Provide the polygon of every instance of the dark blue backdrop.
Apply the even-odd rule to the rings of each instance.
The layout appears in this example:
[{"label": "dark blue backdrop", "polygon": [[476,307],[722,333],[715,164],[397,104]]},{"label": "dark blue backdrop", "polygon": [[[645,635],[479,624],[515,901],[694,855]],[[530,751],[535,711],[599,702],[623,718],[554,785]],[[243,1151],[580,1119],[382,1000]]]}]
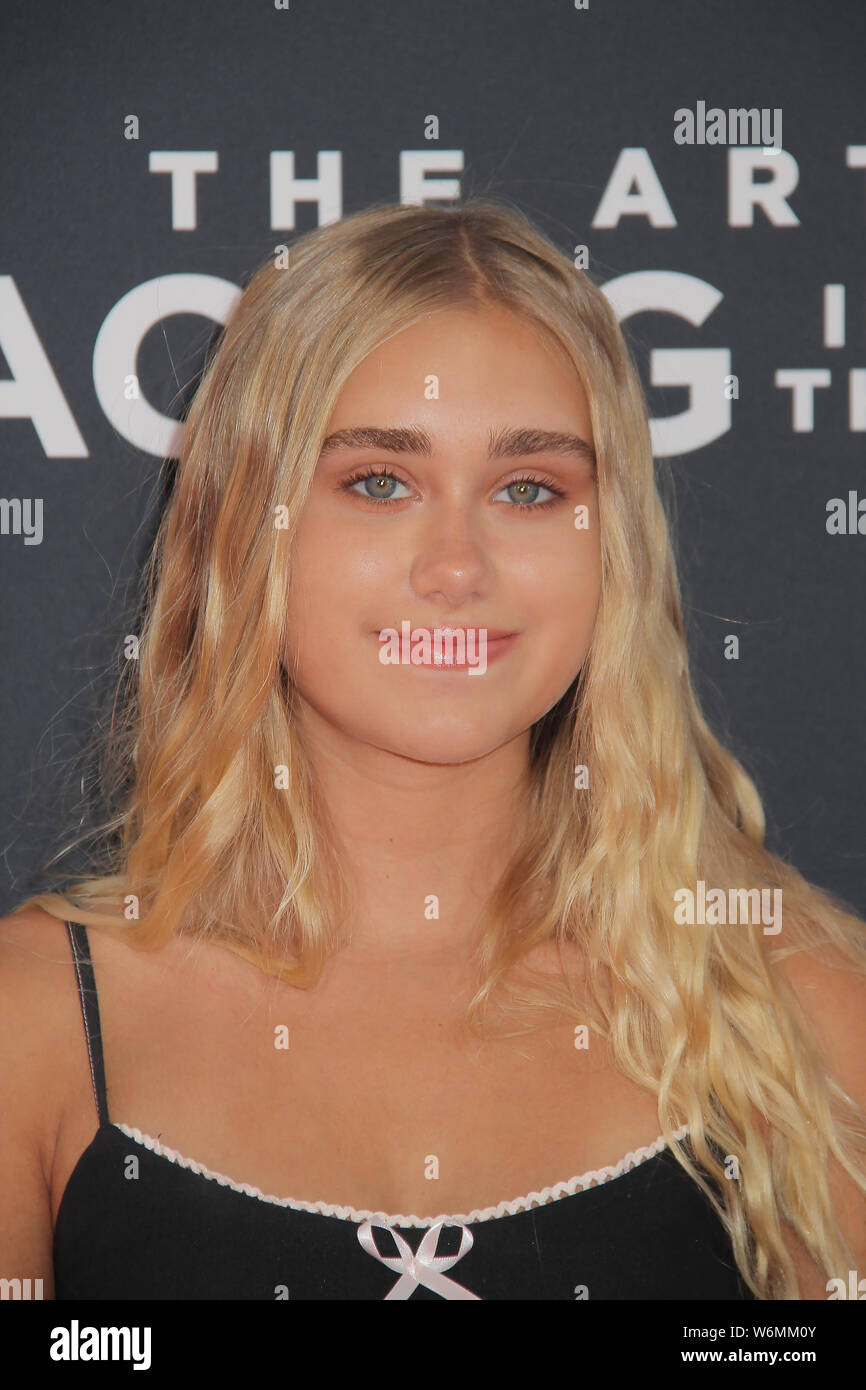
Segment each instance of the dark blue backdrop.
[{"label": "dark blue backdrop", "polygon": [[[195,379],[219,304],[264,255],[295,232],[379,201],[495,194],[522,206],[565,251],[586,245],[591,269],[615,294],[656,306],[630,315],[626,326],[648,387],[662,474],[670,475],[696,680],[715,726],[754,774],[767,804],[770,842],[811,877],[865,909],[863,833],[866,750],[862,729],[865,535],[827,533],[829,500],[865,496],[866,312],[862,250],[866,225],[866,107],[861,76],[865,16],[859,0],[816,3],[593,0],[581,10],[569,0],[356,3],[352,0],[213,0],[204,6],[157,0],[139,5],[22,6],[2,16],[0,259],[0,568],[2,572],[0,911],[22,897],[68,821],[75,753],[88,731],[99,674],[128,624],[123,601],[152,534],[165,434]],[[699,106],[781,112],[782,150],[676,143],[676,112]],[[126,358],[141,380],[141,404],[106,403],[110,371]],[[321,180],[322,202],[290,204],[290,177]],[[818,373],[811,408],[804,384],[796,429],[789,372]],[[738,395],[719,397],[726,351]],[[645,272],[672,274],[641,300]],[[729,634],[740,636],[739,660],[724,658]],[[204,171],[182,182],[181,154]],[[685,426],[660,422],[690,410]]]}]

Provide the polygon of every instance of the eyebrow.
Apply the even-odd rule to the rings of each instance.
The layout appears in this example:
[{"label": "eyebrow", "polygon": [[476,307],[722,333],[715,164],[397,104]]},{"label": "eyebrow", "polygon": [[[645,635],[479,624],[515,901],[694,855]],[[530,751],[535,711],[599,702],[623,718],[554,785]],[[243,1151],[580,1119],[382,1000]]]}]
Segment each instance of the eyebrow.
[{"label": "eyebrow", "polygon": [[[596,468],[596,457],[593,449],[585,440],[574,434],[530,428],[504,428],[499,430],[491,429],[488,439],[488,458],[492,460],[546,453],[569,455]],[[432,441],[426,431],[417,427],[382,428],[369,426],[343,428],[325,438],[319,455],[342,449],[361,448],[374,448],[393,453],[408,453],[430,457],[433,450]]]}]

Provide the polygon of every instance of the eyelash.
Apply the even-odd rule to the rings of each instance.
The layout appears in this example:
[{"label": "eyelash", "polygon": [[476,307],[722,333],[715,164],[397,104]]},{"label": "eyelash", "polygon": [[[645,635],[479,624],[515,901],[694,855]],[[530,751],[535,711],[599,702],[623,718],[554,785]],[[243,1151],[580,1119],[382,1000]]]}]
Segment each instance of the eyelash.
[{"label": "eyelash", "polygon": [[[507,488],[522,484],[538,485],[545,488],[554,494],[551,498],[543,502],[519,503],[509,502],[505,504],[519,512],[528,512],[547,509],[566,496],[566,492],[550,479],[542,476],[526,474],[512,479],[503,486]],[[359,470],[339,484],[340,491],[351,491],[355,484],[372,477],[386,477],[407,486],[402,479],[388,469],[372,466],[370,468]],[[403,498],[376,498],[358,493],[363,501],[372,503],[376,507],[388,506],[407,500]]]}]

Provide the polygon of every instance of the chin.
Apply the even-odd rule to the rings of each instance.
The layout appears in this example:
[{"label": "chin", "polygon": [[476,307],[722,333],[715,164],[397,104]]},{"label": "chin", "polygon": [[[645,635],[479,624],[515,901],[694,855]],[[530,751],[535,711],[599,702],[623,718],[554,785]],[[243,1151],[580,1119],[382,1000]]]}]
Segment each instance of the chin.
[{"label": "chin", "polygon": [[467,729],[464,724],[449,728],[420,728],[406,732],[405,736],[395,738],[392,729],[388,737],[380,740],[372,740],[382,749],[395,755],[426,764],[444,766],[468,763],[490,754],[507,742],[514,735],[504,732],[499,737],[488,727]]},{"label": "chin", "polygon": [[387,749],[386,751],[413,762],[431,767],[436,766],[442,767],[468,765],[495,751],[499,744],[467,744],[465,748],[432,746],[428,744]]}]

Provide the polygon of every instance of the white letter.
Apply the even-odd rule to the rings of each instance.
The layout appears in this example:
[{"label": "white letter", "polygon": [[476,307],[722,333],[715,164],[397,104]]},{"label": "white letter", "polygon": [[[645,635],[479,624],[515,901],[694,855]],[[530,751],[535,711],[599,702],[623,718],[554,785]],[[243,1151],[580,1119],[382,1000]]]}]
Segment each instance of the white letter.
[{"label": "white letter", "polygon": [[428,150],[402,150],[399,157],[399,179],[400,203],[404,205],[421,205],[429,201],[449,201],[461,197],[461,182],[456,179],[426,179],[427,172],[462,172],[464,167],[464,152],[460,150]]},{"label": "white letter", "polygon": [[866,430],[866,369],[860,368],[852,368],[849,375],[849,430],[858,432]]},{"label": "white letter", "polygon": [[338,221],[342,216],[342,157],[340,151],[319,151],[317,155],[317,178],[299,179],[295,177],[295,157],[293,151],[272,151],[270,158],[271,198],[271,229],[295,229],[295,207],[298,202],[311,202],[317,204],[319,211],[318,225],[322,226]]},{"label": "white letter", "polygon": [[149,172],[154,173],[171,173],[172,229],[177,230],[194,230],[197,226],[196,199],[196,174],[201,173],[215,173],[218,168],[218,154],[213,151],[188,152],[184,151],[151,151],[149,157]]},{"label": "white letter", "polygon": [[0,419],[30,418],[47,457],[88,457],[88,451],[12,277],[3,275],[0,279],[0,344],[12,377],[0,381]]},{"label": "white letter", "polygon": [[854,145],[846,147],[846,166],[855,169],[861,169],[866,168],[866,145]]},{"label": "white letter", "polygon": [[130,443],[160,458],[179,456],[183,434],[183,425],[159,413],[143,398],[127,400],[123,389],[125,377],[135,371],[139,349],[146,334],[153,326],[172,314],[197,314],[224,324],[241,293],[237,286],[221,278],[199,274],[175,274],[156,278],[137,286],[121,298],[107,316],[97,336],[93,354],[94,387],[101,406],[112,426]]},{"label": "white letter", "polygon": [[824,284],[824,333],[823,342],[825,347],[845,347],[845,284]]},{"label": "white letter", "polygon": [[829,369],[778,369],[775,374],[775,386],[785,388],[793,388],[793,417],[792,424],[794,432],[811,432],[814,428],[814,403],[813,392],[815,388],[827,388],[831,383],[831,373]]},{"label": "white letter", "polygon": [[[650,421],[653,453],[658,457],[680,454],[699,448],[724,434],[731,427],[731,404],[719,387],[730,373],[730,350],[722,348],[709,349],[654,349],[650,356],[651,381],[655,385],[687,385],[691,388],[689,408],[677,415]],[[608,282],[603,288],[620,321],[635,313],[653,311],[672,313],[697,327],[703,324],[724,296],[715,287],[697,277],[677,272],[645,271],[628,273]]]},{"label": "white letter", "polygon": [[[677,223],[647,150],[641,147],[627,147],[621,151],[591,225],[602,228],[615,228],[623,215],[642,215],[647,217],[651,225],[657,227],[675,227]],[[635,194],[630,191],[633,184],[638,185]]]},{"label": "white letter", "polygon": [[[728,222],[731,227],[746,227],[754,225],[753,208],[760,205],[771,224],[779,226],[797,226],[799,220],[785,199],[797,188],[799,173],[797,162],[790,153],[783,151],[767,154],[761,150],[748,148],[733,148],[728,151]],[[771,170],[772,178],[758,182],[754,181],[752,175],[758,168]]]}]

